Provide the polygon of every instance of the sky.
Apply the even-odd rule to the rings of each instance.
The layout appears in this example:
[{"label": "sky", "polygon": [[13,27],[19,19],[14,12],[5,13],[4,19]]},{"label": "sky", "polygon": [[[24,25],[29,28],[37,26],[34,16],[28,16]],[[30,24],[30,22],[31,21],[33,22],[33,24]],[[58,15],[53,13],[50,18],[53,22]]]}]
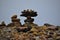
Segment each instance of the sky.
[{"label": "sky", "polygon": [[59,25],[60,27],[60,0],[0,0],[0,23],[3,21],[5,21],[6,25],[7,24],[11,23],[11,16],[16,14],[20,20],[21,23],[24,24],[24,20],[27,18],[23,17],[20,16],[21,12],[22,11],[26,9],[31,9],[35,11],[37,11],[38,16],[33,18],[35,19],[34,22],[34,23],[40,25],[44,25],[44,23],[47,23],[55,25]]}]

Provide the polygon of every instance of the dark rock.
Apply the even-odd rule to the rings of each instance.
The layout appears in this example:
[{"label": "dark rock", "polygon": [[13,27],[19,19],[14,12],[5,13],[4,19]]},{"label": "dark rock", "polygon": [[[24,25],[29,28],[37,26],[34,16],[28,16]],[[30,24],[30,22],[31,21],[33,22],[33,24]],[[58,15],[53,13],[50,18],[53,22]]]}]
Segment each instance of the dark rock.
[{"label": "dark rock", "polygon": [[23,13],[19,16],[24,16],[25,17],[29,16],[33,17],[37,16],[37,12],[32,11],[34,10],[28,11],[30,10],[25,10],[20,13]]},{"label": "dark rock", "polygon": [[6,26],[5,22],[3,21],[0,25],[1,26]]}]

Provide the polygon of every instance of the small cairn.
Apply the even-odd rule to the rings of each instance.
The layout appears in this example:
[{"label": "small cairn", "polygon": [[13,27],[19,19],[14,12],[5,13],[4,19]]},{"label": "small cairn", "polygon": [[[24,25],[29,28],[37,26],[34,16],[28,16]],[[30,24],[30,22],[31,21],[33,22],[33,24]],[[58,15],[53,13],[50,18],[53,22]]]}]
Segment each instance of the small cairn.
[{"label": "small cairn", "polygon": [[31,25],[29,24],[37,25],[32,22],[34,22],[34,18],[31,17],[36,17],[37,16],[37,12],[36,12],[32,10],[26,9],[28,10],[23,10],[21,13],[23,14],[19,15],[27,18],[24,20],[25,24],[24,25],[26,24]]},{"label": "small cairn", "polygon": [[6,25],[4,21],[0,24],[0,28],[6,27]]},{"label": "small cairn", "polygon": [[21,26],[20,19],[17,18],[17,15],[13,15],[11,18],[12,23],[11,23],[6,26]]}]

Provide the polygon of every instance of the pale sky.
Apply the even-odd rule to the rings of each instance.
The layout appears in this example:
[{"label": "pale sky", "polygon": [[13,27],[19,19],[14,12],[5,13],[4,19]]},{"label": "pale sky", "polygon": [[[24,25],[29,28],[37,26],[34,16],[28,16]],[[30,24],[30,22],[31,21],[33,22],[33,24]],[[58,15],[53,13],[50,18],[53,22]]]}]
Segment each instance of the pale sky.
[{"label": "pale sky", "polygon": [[24,24],[25,17],[21,17],[20,15],[22,10],[27,9],[31,9],[35,11],[37,11],[38,16],[33,18],[36,20],[33,22],[39,25],[44,25],[42,24],[47,23],[55,25],[60,25],[60,0],[0,0],[0,23],[3,21],[5,21],[6,25],[7,24],[11,23],[11,18],[10,17],[15,14],[17,14],[18,18],[20,19],[22,24]]}]

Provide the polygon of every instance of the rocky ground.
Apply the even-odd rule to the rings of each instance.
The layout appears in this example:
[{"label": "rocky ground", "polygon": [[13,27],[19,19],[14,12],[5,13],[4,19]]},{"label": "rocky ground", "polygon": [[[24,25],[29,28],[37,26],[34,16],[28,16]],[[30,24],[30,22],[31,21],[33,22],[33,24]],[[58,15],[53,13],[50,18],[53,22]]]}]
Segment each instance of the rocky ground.
[{"label": "rocky ground", "polygon": [[[8,27],[4,26],[5,27],[0,28],[0,40],[60,40],[60,27],[58,26],[49,25],[51,26],[44,25],[42,26],[38,26],[34,25],[36,26],[32,25],[30,26],[32,27],[29,31],[24,28],[25,29],[22,29],[20,26],[21,30],[26,30],[25,32],[23,31],[21,31],[17,30],[17,26]],[[1,26],[0,25],[0,27],[1,27]],[[19,27],[18,26],[18,28],[19,28]]]}]

